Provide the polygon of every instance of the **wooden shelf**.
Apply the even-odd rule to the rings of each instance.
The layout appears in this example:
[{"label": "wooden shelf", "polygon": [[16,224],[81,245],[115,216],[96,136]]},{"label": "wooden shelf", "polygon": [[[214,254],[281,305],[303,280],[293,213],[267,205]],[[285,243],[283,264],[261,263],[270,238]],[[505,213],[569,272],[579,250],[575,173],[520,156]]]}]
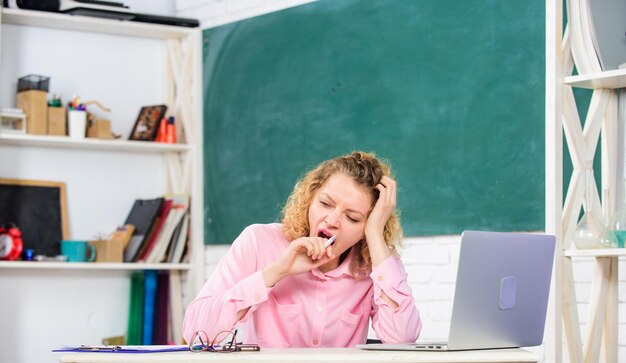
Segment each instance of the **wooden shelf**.
[{"label": "wooden shelf", "polygon": [[580,75],[565,77],[564,83],[578,88],[597,89],[605,88],[606,89],[617,89],[626,87],[626,69],[619,69],[615,70],[612,70],[599,73],[584,75]]},{"label": "wooden shelf", "polygon": [[147,270],[189,270],[193,267],[189,264],[180,264],[164,263],[156,264],[134,263],[95,263],[91,262],[79,263],[57,262],[17,261],[0,261],[0,269],[45,269],[68,270]]},{"label": "wooden shelf", "polygon": [[626,256],[626,248],[613,248],[609,249],[592,249],[578,250],[572,249],[563,251],[563,255],[566,257],[607,257]]},{"label": "wooden shelf", "polygon": [[46,147],[84,149],[136,152],[151,153],[161,153],[184,152],[189,151],[193,148],[186,144],[169,144],[152,142],[120,140],[118,139],[111,140],[93,139],[89,138],[81,139],[74,139],[63,136],[45,136],[18,134],[2,134],[0,130],[0,145],[7,145],[37,147]]},{"label": "wooden shelf", "polygon": [[181,38],[190,34],[195,28],[191,28],[174,26],[117,20],[57,13],[16,9],[1,9],[2,24],[20,25],[51,28],[67,30],[99,33],[160,39],[177,38]]}]

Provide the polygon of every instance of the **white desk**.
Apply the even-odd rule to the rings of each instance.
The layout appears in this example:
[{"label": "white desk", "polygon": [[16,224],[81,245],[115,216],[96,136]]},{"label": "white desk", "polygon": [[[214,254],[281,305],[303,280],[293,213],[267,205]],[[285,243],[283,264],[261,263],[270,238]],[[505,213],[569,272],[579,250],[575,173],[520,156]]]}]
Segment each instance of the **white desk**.
[{"label": "white desk", "polygon": [[138,354],[118,353],[74,353],[61,356],[60,363],[154,363],[221,362],[276,362],[285,363],[342,362],[387,363],[391,362],[432,363],[501,363],[538,362],[540,358],[535,354],[523,349],[510,349],[477,351],[439,352],[416,352],[366,351],[354,348],[294,348],[292,349],[263,349],[259,352],[209,353],[175,352]]}]

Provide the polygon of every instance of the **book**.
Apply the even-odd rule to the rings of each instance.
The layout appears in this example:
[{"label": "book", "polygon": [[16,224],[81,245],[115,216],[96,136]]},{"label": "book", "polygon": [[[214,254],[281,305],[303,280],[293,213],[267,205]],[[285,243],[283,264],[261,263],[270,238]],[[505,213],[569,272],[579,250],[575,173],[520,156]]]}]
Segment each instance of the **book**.
[{"label": "book", "polygon": [[135,261],[145,261],[147,256],[151,251],[154,247],[158,236],[172,207],[173,203],[173,199],[165,199],[162,204],[159,212],[158,219],[155,221],[153,229],[152,229],[142,245],[135,258]]},{"label": "book", "polygon": [[163,223],[158,235],[156,236],[151,250],[145,256],[144,261],[148,263],[159,263],[164,260],[168,248],[171,242],[174,231],[186,212],[188,203],[185,196],[171,197],[172,205],[168,214]]},{"label": "book", "polygon": [[175,242],[175,246],[172,255],[168,256],[168,262],[173,263],[178,263],[182,262],[183,253],[184,253],[188,238],[188,231],[190,219],[188,212],[183,218],[181,224],[181,228],[176,241]]},{"label": "book", "polygon": [[138,251],[139,251],[152,227],[155,219],[163,204],[164,198],[146,199],[136,199],[124,224],[130,224],[134,226],[135,230],[129,242],[124,251],[124,262],[131,262],[135,260]]},{"label": "book", "polygon": [[180,234],[183,226],[184,219],[186,214],[184,214],[179,223],[174,230],[171,240],[169,244],[167,252],[165,256],[165,262],[171,263],[177,243],[178,239],[180,238]]},{"label": "book", "polygon": [[155,314],[156,295],[157,287],[157,276],[158,272],[154,270],[146,270],[144,273],[144,295],[143,318],[142,340],[141,345],[152,345]]},{"label": "book", "polygon": [[128,345],[140,345],[142,341],[143,318],[144,298],[144,274],[141,272],[134,272],[131,274],[130,285],[130,292],[129,315],[128,319],[126,343]]}]

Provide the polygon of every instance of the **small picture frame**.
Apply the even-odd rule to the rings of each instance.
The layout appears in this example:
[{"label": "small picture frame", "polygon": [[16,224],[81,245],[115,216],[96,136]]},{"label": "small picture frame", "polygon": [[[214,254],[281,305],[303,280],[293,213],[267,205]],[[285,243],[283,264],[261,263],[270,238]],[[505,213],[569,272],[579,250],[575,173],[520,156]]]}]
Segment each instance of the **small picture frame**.
[{"label": "small picture frame", "polygon": [[154,105],[152,106],[146,106],[142,107],[137,118],[137,120],[129,137],[129,140],[144,141],[154,141],[156,138],[160,121],[164,117],[167,110],[167,105]]}]

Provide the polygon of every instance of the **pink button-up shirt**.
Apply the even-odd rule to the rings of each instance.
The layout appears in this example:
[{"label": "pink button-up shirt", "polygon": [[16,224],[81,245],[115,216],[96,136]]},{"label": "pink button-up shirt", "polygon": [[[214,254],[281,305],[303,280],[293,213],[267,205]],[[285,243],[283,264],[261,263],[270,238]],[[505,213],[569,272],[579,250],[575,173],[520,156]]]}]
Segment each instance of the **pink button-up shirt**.
[{"label": "pink button-up shirt", "polygon": [[[421,329],[421,320],[406,280],[407,275],[398,256],[393,255],[374,268],[369,277],[357,279],[350,273],[350,263],[353,251],[336,269],[323,273],[318,269],[298,275],[286,277],[269,289],[265,286],[261,271],[265,265],[278,259],[285,251],[289,243],[284,237],[281,224],[251,225],[242,232],[205,284],[196,298],[187,308],[183,324],[183,336],[188,341],[196,330],[204,330],[211,337],[224,330],[231,330],[237,324],[245,324],[245,343],[255,343],[263,347],[351,347],[366,341],[370,317],[374,329],[379,339],[386,343],[415,342]],[[382,291],[400,306],[394,310],[381,296]],[[250,307],[248,312],[238,323],[237,312]]]}]

